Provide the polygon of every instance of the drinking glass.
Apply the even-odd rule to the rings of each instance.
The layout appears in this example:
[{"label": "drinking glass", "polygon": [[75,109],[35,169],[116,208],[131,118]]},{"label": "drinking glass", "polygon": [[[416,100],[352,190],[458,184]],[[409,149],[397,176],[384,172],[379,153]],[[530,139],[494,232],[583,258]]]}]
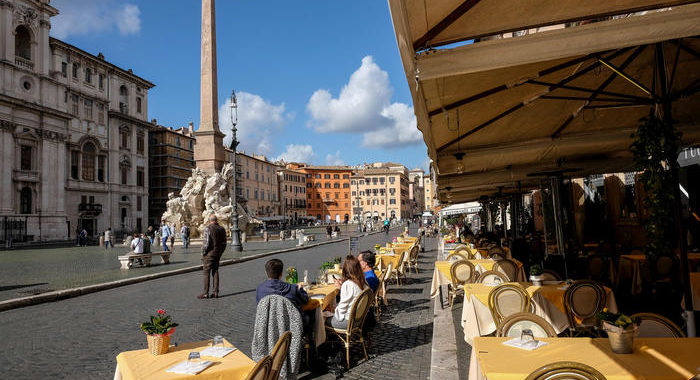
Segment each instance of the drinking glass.
[{"label": "drinking glass", "polygon": [[201,360],[200,353],[196,351],[189,353],[187,363],[187,367],[191,369],[196,368],[201,362]]},{"label": "drinking glass", "polygon": [[212,347],[216,350],[221,350],[225,348],[224,344],[224,340],[222,336],[218,335],[213,337]]},{"label": "drinking glass", "polygon": [[528,329],[523,329],[521,332],[521,341],[523,344],[532,345],[537,345],[537,341],[534,337],[532,330]]}]

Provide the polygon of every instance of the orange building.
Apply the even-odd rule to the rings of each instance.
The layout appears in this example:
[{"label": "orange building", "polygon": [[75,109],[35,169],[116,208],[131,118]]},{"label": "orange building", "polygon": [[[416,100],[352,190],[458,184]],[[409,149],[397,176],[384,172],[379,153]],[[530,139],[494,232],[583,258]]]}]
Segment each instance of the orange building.
[{"label": "orange building", "polygon": [[331,222],[342,223],[350,220],[351,211],[350,188],[350,177],[352,174],[352,168],[345,166],[313,166],[301,164],[292,164],[293,168],[298,169],[306,175],[307,216],[312,216],[326,223]]}]

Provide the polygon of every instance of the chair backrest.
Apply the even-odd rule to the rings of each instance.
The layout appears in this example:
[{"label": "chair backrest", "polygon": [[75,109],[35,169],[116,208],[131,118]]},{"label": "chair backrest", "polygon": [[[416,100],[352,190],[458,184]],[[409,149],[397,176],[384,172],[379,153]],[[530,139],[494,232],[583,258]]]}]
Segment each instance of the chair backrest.
[{"label": "chair backrest", "polygon": [[523,312],[519,313],[516,313],[504,318],[498,328],[496,334],[499,337],[520,337],[523,330],[526,329],[530,330],[535,338],[556,337],[557,335],[551,324],[541,317],[529,312]]},{"label": "chair backrest", "polygon": [[565,361],[548,364],[537,369],[528,376],[525,380],[607,380],[606,377],[594,368],[582,363]]},{"label": "chair backrest", "polygon": [[366,287],[357,297],[353,303],[349,317],[349,321],[347,331],[350,332],[361,329],[364,323],[365,318],[371,304],[371,300],[373,296],[372,291],[369,287]]},{"label": "chair backrest", "polygon": [[269,373],[267,377],[268,380],[276,380],[279,378],[282,367],[286,359],[289,352],[289,347],[291,343],[292,335],[290,331],[285,331],[280,337],[274,347],[270,355],[271,359],[271,367]]},{"label": "chair backrest", "polygon": [[453,262],[462,260],[466,260],[468,259],[467,255],[461,253],[453,252],[448,255],[446,260],[449,262]]},{"label": "chair backrest", "polygon": [[606,303],[606,294],[605,290],[599,283],[589,280],[580,280],[575,282],[567,288],[564,294],[564,305],[571,328],[577,326],[576,318],[581,319],[584,323],[588,320],[594,319],[596,314],[604,308]]},{"label": "chair backrest", "polygon": [[605,280],[608,274],[609,266],[609,260],[607,257],[600,255],[590,255],[588,258],[588,269],[590,278],[597,281],[601,281]]},{"label": "chair backrest", "polygon": [[272,359],[269,355],[264,357],[259,361],[257,363],[249,373],[246,378],[246,380],[266,380],[269,375],[272,363]]},{"label": "chair backrest", "polygon": [[515,261],[507,259],[503,259],[496,262],[493,266],[493,271],[499,271],[505,274],[509,278],[509,282],[513,282],[517,280],[518,266]]},{"label": "chair backrest", "polygon": [[674,270],[676,266],[676,260],[673,256],[667,255],[660,255],[654,259],[653,267],[654,271],[654,275],[657,279],[667,277],[671,275]]},{"label": "chair backrest", "polygon": [[455,262],[451,264],[450,270],[452,281],[455,286],[461,284],[473,282],[476,272],[474,265],[470,262],[465,260],[461,260]]},{"label": "chair backrest", "polygon": [[419,247],[416,245],[415,245],[411,248],[410,255],[410,262],[413,264],[417,263],[418,258],[419,254]]},{"label": "chair backrest", "polygon": [[638,327],[638,337],[671,337],[678,338],[685,337],[684,331],[674,323],[672,321],[661,315],[652,313],[638,313],[631,316],[633,318],[640,318],[640,324]]},{"label": "chair backrest", "polygon": [[502,320],[507,317],[513,314],[523,312],[529,312],[531,300],[529,294],[524,289],[519,286],[511,284],[503,284],[493,288],[489,294],[488,303],[493,319],[497,326],[500,326]]},{"label": "chair backrest", "polygon": [[390,278],[393,271],[393,262],[390,262],[387,266],[386,271],[385,269],[384,274],[382,280],[384,282],[386,282]]},{"label": "chair backrest", "polygon": [[403,251],[399,256],[398,264],[396,269],[399,274],[403,274],[404,269],[405,267],[406,251]]},{"label": "chair backrest", "polygon": [[555,271],[548,269],[544,269],[542,273],[542,281],[562,281],[562,279],[560,275]]},{"label": "chair backrest", "polygon": [[469,253],[469,249],[465,245],[461,245],[459,246],[453,250],[453,253],[457,253],[462,255],[466,257]]},{"label": "chair backrest", "polygon": [[509,282],[509,279],[503,273],[493,270],[485,271],[480,274],[476,281],[478,283],[484,283],[499,284]]}]

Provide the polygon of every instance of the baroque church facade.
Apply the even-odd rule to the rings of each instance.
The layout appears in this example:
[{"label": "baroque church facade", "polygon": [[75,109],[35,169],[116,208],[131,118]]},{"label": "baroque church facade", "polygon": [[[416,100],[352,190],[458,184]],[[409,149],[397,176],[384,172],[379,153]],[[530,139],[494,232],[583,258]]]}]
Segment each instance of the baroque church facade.
[{"label": "baroque church facade", "polygon": [[148,92],[154,84],[105,60],[102,54],[94,55],[50,36],[51,17],[58,15],[58,10],[50,5],[50,0],[0,0],[0,158],[0,241],[11,239],[38,241],[74,239],[78,231],[85,229],[90,236],[96,236],[109,227],[116,231],[144,231],[148,218],[148,130]]}]

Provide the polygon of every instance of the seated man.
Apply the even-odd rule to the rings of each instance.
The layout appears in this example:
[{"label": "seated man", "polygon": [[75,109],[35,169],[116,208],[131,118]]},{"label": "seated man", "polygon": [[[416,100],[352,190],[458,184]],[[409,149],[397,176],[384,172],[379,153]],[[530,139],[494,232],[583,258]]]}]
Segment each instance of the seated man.
[{"label": "seated man", "polygon": [[373,269],[375,264],[376,258],[375,253],[369,250],[361,252],[358,258],[367,283],[372,290],[375,294],[378,288],[379,280],[376,275]]},{"label": "seated man", "polygon": [[266,296],[273,294],[282,296],[288,299],[300,310],[309,300],[307,293],[302,287],[302,284],[295,285],[281,281],[283,270],[283,264],[281,260],[277,259],[271,259],[266,263],[265,268],[268,279],[263,282],[257,287],[256,294],[256,303]]}]

